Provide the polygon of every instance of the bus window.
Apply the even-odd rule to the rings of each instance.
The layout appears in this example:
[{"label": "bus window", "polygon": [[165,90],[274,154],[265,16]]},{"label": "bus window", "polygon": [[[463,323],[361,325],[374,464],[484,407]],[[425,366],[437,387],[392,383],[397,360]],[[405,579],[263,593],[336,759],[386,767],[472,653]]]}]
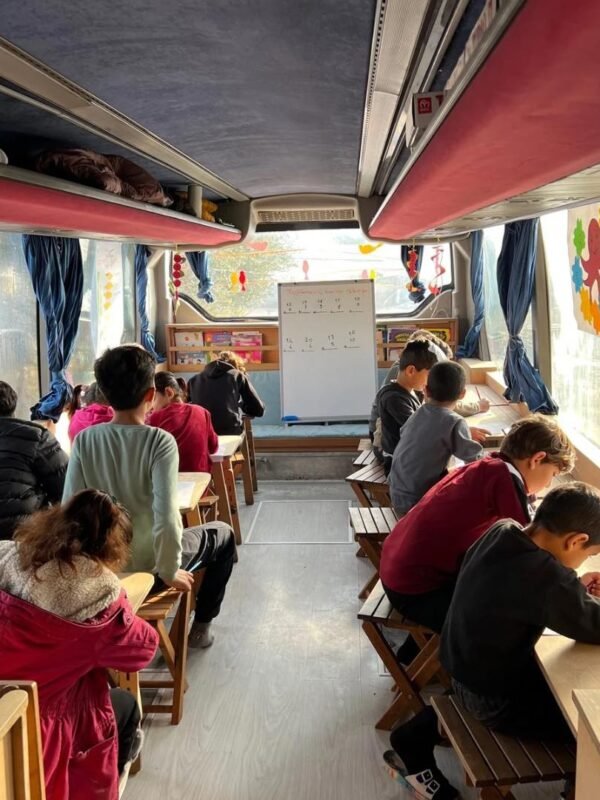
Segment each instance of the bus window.
[{"label": "bus window", "polygon": [[0,233],[0,362],[1,368],[0,379],[10,384],[18,394],[17,416],[29,419],[29,408],[39,400],[39,387],[36,318],[36,303],[24,257],[20,234]]},{"label": "bus window", "polygon": [[561,417],[568,426],[576,430],[596,444],[600,446],[600,410],[598,404],[598,395],[600,391],[600,339],[579,329],[574,315],[568,248],[568,212],[563,210],[541,217],[541,226],[548,277],[552,368],[551,383],[552,393],[559,405]]},{"label": "bus window", "polygon": [[[500,369],[503,365],[509,338],[508,332],[500,303],[497,279],[497,261],[501,251],[504,229],[504,225],[487,228],[483,232],[484,280],[485,312],[485,334],[489,351],[490,360],[495,361]],[[520,335],[524,342],[527,354],[532,364],[535,358],[532,309],[530,308]]]},{"label": "bus window", "polygon": [[[277,317],[277,283],[311,280],[361,279],[375,273],[375,292],[376,312],[381,315],[410,315],[423,306],[431,296],[429,287],[436,278],[435,247],[425,246],[420,279],[425,285],[425,296],[421,304],[411,301],[407,288],[408,277],[400,261],[400,245],[372,245],[373,250],[363,255],[358,246],[367,244],[358,230],[309,230],[258,234],[249,242],[209,253],[209,263],[217,302],[203,309],[210,315],[215,315],[220,319],[234,318]],[[452,286],[452,271],[449,245],[440,245],[440,256],[438,260],[444,270],[437,285],[446,288]],[[197,281],[190,269],[185,269],[181,289],[192,298],[196,297]],[[240,270],[246,273],[246,291],[242,291],[238,281]]]},{"label": "bus window", "polygon": [[75,350],[69,366],[69,371],[73,383],[89,383],[94,380],[93,365],[96,358],[108,347],[113,347],[125,342],[136,341],[135,312],[135,298],[134,245],[108,241],[81,239],[84,279],[84,293]]}]

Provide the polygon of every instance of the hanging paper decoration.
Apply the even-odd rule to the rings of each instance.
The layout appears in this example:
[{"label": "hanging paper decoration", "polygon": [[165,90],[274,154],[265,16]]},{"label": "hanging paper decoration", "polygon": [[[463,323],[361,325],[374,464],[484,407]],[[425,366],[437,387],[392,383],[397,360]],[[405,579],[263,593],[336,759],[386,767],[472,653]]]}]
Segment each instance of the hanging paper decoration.
[{"label": "hanging paper decoration", "polygon": [[251,241],[253,242],[248,242],[248,246],[252,249],[257,252],[265,252],[268,247],[268,241]]},{"label": "hanging paper decoration", "polygon": [[173,257],[172,275],[173,293],[176,305],[179,300],[179,289],[182,284],[183,270],[185,260],[185,257],[177,253]]},{"label": "hanging paper decoration", "polygon": [[239,283],[241,287],[241,291],[244,292],[246,291],[247,276],[245,271],[241,270],[239,273]]},{"label": "hanging paper decoration", "polygon": [[408,274],[412,281],[417,275],[417,270],[418,256],[417,252],[413,247],[409,252],[408,262],[407,264]]},{"label": "hanging paper decoration", "polygon": [[361,279],[366,280],[369,278],[369,274],[367,270],[365,269],[364,269],[361,274]]},{"label": "hanging paper decoration", "polygon": [[377,273],[376,270],[372,269],[369,272],[369,279],[374,281],[377,277]]},{"label": "hanging paper decoration", "polygon": [[302,272],[303,270],[305,280],[309,280],[309,272],[310,266],[308,261],[304,259],[302,266]]},{"label": "hanging paper decoration", "polygon": [[444,249],[439,245],[434,248],[434,254],[432,259],[434,266],[435,275],[428,287],[431,294],[438,295],[441,293],[441,283],[440,278],[446,271],[442,264],[442,261]]},{"label": "hanging paper decoration", "polygon": [[230,287],[232,291],[235,291],[239,284],[239,277],[237,272],[232,272],[230,275]]},{"label": "hanging paper decoration", "polygon": [[574,316],[579,330],[600,337],[600,206],[596,203],[568,211],[568,245],[570,281]]},{"label": "hanging paper decoration", "polygon": [[113,273],[108,271],[105,275],[106,281],[104,285],[104,289],[103,293],[104,299],[104,309],[107,310],[111,307],[113,298],[113,282],[112,284]]},{"label": "hanging paper decoration", "polygon": [[362,244],[358,246],[361,254],[366,255],[371,254],[383,246],[383,242],[382,242],[375,245],[371,244]]}]

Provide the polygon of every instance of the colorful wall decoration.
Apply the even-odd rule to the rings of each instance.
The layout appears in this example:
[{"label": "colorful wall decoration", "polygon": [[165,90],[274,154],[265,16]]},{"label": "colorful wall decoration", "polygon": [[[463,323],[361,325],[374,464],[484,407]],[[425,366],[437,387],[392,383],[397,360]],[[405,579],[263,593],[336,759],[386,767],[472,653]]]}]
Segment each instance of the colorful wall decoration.
[{"label": "colorful wall decoration", "polygon": [[574,313],[579,329],[594,335],[600,335],[600,207],[597,203],[568,211],[568,247],[573,297]]}]

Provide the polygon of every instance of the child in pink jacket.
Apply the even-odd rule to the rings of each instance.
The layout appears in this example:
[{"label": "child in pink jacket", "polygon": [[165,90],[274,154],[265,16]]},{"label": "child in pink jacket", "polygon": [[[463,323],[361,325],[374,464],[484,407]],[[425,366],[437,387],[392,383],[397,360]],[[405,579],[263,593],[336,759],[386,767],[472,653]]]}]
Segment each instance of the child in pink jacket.
[{"label": "child in pink jacket", "polygon": [[80,432],[88,427],[103,423],[109,422],[113,419],[114,413],[96,382],[88,386],[82,394],[80,399],[75,399],[76,408],[70,419],[68,433],[71,443]]},{"label": "child in pink jacket", "polygon": [[14,541],[0,541],[0,680],[33,680],[38,683],[47,800],[118,800],[119,768],[132,757],[132,742],[140,720],[135,699],[123,691],[114,704],[120,718],[117,724],[107,680],[107,668],[135,672],[148,664],[157,648],[157,634],[146,622],[135,616],[115,572],[127,561],[132,527],[126,512],[104,493],[90,488],[75,494],[67,504],[34,514],[18,527]]}]

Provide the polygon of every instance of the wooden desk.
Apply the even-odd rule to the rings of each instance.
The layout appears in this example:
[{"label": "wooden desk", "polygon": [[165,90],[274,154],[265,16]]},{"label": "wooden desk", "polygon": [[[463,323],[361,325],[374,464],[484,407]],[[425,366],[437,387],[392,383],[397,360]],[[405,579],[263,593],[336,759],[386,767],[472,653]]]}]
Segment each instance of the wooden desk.
[{"label": "wooden desk", "polygon": [[[467,423],[472,426],[489,430],[492,438],[495,442],[500,441],[512,424],[521,418],[517,406],[506,401],[486,385],[477,385],[476,389],[470,384],[467,388],[467,394],[465,399],[469,402],[476,402],[480,399],[487,399],[491,405],[487,412],[477,414],[467,418]],[[498,445],[490,443],[493,448]]]},{"label": "wooden desk", "polygon": [[250,477],[253,491],[256,492],[258,488],[257,481],[256,460],[254,439],[251,417],[244,417],[244,427],[245,437],[244,454],[246,457],[246,450],[248,459]]},{"label": "wooden desk", "polygon": [[202,472],[181,472],[178,477],[178,506],[186,527],[191,527],[195,525],[200,525],[202,521],[198,507],[198,504],[203,496],[211,481],[211,474]]},{"label": "wooden desk", "polygon": [[132,608],[136,613],[147,596],[154,582],[154,577],[151,573],[138,572],[136,573],[123,573],[119,575],[122,586],[125,590]]},{"label": "wooden desk", "polygon": [[216,453],[210,456],[213,465],[212,474],[214,489],[219,499],[219,516],[221,520],[230,524],[234,531],[236,544],[241,545],[242,543],[235,478],[231,462],[232,457],[242,445],[243,435],[219,436],[219,447]]},{"label": "wooden desk", "polygon": [[[543,673],[574,735],[577,736],[578,722],[578,712],[573,697],[573,690],[600,690],[600,646],[577,643],[563,636],[543,635],[536,646],[536,657]],[[600,571],[600,556],[588,559],[579,571],[582,575],[587,572]]]},{"label": "wooden desk", "polygon": [[576,800],[598,800],[598,776],[600,772],[600,691],[574,691],[574,701],[579,713],[576,777]]}]

